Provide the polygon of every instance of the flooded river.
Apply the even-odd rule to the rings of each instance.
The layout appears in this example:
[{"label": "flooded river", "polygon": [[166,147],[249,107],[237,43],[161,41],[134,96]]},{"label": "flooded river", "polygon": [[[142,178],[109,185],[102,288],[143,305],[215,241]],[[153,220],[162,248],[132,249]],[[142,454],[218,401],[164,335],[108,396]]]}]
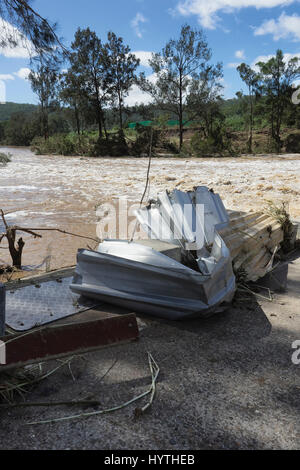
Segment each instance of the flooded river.
[{"label": "flooded river", "polygon": [[[7,215],[8,222],[32,228],[47,227],[54,227],[96,238],[96,208],[99,204],[121,197],[138,203],[144,190],[148,163],[148,159],[124,158],[104,158],[98,159],[74,157],[46,156],[36,156],[29,149],[1,147],[0,151],[12,154],[12,161],[6,167],[0,168],[0,206]],[[300,155],[289,155],[280,157],[252,157],[236,159],[196,159],[162,158],[153,160],[151,172],[151,183],[149,197],[155,197],[158,191],[175,188],[186,190],[198,185],[207,185],[220,194],[227,208],[247,211],[254,210],[261,210],[267,200],[278,202],[285,201],[293,218],[300,220]],[[43,233],[43,240],[35,240],[26,236],[23,263],[29,265],[40,264],[47,256],[51,261],[51,269],[75,264],[77,249],[94,243],[55,232]],[[7,250],[0,249],[0,261],[9,261]]]}]

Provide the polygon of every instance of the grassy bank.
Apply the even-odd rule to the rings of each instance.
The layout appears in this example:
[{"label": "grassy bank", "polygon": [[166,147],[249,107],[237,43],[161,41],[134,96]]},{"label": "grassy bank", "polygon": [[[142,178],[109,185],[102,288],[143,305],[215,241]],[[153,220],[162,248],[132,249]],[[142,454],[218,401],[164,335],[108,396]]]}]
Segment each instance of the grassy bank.
[{"label": "grassy bank", "polygon": [[[35,137],[32,142],[31,147],[36,154],[64,155],[98,157],[145,156],[149,155],[150,143],[154,155],[173,155],[177,157],[235,157],[247,153],[247,145],[248,133],[244,131],[234,131],[228,130],[217,133],[213,136],[206,138],[202,136],[198,129],[194,128],[187,129],[184,134],[184,146],[179,152],[179,141],[176,129],[166,130],[144,128],[139,130],[127,129],[123,133],[111,131],[104,137],[99,138],[97,132],[87,132],[80,135],[73,133],[52,135],[47,141],[41,137]],[[275,153],[268,129],[254,130],[253,139],[253,154]],[[300,153],[300,130],[285,128],[282,132],[282,153]]]}]

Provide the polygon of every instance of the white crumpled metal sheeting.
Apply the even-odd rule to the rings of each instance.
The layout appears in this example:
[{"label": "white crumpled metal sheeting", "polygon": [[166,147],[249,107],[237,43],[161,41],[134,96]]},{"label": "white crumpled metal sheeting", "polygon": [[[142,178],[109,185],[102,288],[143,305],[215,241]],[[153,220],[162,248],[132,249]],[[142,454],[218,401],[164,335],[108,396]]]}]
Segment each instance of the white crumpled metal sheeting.
[{"label": "white crumpled metal sheeting", "polygon": [[[220,310],[232,300],[235,290],[235,281],[230,253],[225,243],[215,229],[228,226],[229,218],[220,197],[203,186],[192,192],[184,193],[177,190],[160,194],[156,203],[147,208],[137,211],[137,218],[150,238],[176,244],[181,247],[183,253],[193,259],[193,263],[198,263],[199,271],[190,268],[146,246],[119,240],[106,241],[100,244],[97,251],[79,250],[76,274],[70,287],[73,292],[125,307],[141,313],[145,313],[171,320],[177,320],[194,317],[203,317]],[[190,250],[197,252],[197,259],[194,258]],[[201,205],[201,211],[196,210],[196,204]]]},{"label": "white crumpled metal sheeting", "polygon": [[225,228],[229,222],[229,217],[221,199],[219,195],[215,194],[205,187],[199,187],[189,193],[176,190],[170,193],[166,192],[159,194],[156,203],[140,210],[136,211],[137,218],[149,238],[157,239],[181,246],[190,249],[194,243],[194,249],[198,250],[202,248],[205,243],[209,244],[214,242],[215,229]]},{"label": "white crumpled metal sheeting", "polygon": [[[78,253],[78,263],[74,280],[70,287],[73,292],[132,309],[136,311],[174,320],[197,316],[207,316],[221,303],[231,301],[235,286],[235,278],[232,273],[229,277],[226,261],[222,257],[212,276],[205,276],[153,250],[153,265],[149,256],[149,248],[138,245],[130,244],[139,250],[139,261],[124,257],[108,254],[108,242],[104,242],[106,253],[83,250]],[[121,242],[111,241],[112,251],[116,250],[113,245],[117,243],[119,248]],[[145,250],[144,258],[147,262],[141,262],[141,254]],[[128,242],[124,242],[123,256]],[[161,264],[157,262],[159,257],[163,260]]]}]

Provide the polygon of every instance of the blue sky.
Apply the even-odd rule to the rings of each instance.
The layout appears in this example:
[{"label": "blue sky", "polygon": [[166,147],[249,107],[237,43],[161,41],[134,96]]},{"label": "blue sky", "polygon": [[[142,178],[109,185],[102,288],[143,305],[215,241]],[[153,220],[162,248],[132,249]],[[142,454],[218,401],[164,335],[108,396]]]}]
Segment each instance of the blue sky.
[{"label": "blue sky", "polygon": [[[149,53],[159,51],[170,38],[176,38],[180,31],[181,25],[187,22],[193,27],[203,28],[213,53],[212,62],[222,61],[224,65],[224,96],[228,98],[244,87],[235,68],[242,61],[254,65],[259,57],[267,57],[275,53],[277,48],[281,48],[288,55],[300,55],[300,0],[109,0],[35,0],[32,5],[43,16],[59,25],[59,35],[63,37],[67,47],[72,42],[76,29],[90,26],[104,41],[107,33],[110,29],[121,37],[142,60],[146,66]],[[26,50],[21,47],[14,51],[0,49],[0,80],[6,84],[6,100],[24,103],[36,103],[37,101],[26,78],[28,72],[29,62]],[[138,90],[134,88],[128,100],[129,105],[145,99]],[[145,66],[143,70],[150,75],[152,70]]]}]

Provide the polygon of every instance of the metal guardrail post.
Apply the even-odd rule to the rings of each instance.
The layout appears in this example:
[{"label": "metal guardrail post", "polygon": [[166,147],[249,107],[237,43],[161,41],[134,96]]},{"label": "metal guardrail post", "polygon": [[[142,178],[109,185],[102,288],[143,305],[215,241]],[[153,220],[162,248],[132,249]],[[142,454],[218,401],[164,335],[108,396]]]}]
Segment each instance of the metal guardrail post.
[{"label": "metal guardrail post", "polygon": [[0,337],[4,336],[5,334],[5,304],[6,292],[5,287],[4,285],[0,283]]}]

